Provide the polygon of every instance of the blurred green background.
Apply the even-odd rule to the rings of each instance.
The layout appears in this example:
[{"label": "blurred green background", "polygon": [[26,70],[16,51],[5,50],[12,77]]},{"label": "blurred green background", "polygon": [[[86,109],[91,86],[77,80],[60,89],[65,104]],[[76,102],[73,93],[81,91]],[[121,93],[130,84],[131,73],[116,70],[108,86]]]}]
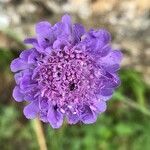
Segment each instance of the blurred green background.
[{"label": "blurred green background", "polygon": [[[48,150],[150,150],[150,65],[150,4],[149,0],[121,0],[123,1],[115,0],[48,0],[44,1],[40,0],[0,0],[0,150],[46,150],[46,146]],[[111,32],[113,47],[117,49],[121,49],[124,54],[124,58],[122,62],[122,68],[119,73],[122,81],[121,85],[116,91],[112,99],[107,103],[108,105],[107,111],[100,116],[95,124],[89,125],[78,124],[70,126],[65,122],[61,129],[53,130],[48,124],[44,124],[36,120],[27,120],[23,115],[22,111],[25,104],[15,102],[12,97],[12,90],[15,85],[14,79],[9,67],[10,63],[14,58],[18,57],[20,52],[26,48],[22,42],[25,37],[34,35],[34,27],[35,23],[41,20],[48,20],[52,23],[56,23],[65,12],[67,12],[72,16],[73,21],[82,23],[88,29],[92,27],[97,28],[105,28]]]}]

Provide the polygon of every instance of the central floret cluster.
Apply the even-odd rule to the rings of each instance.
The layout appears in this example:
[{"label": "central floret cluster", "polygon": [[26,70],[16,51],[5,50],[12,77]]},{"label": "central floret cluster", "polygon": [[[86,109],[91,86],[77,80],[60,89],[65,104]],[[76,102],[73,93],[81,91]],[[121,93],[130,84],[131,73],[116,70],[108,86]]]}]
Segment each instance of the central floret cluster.
[{"label": "central floret cluster", "polygon": [[119,64],[122,56],[120,51],[112,50],[110,43],[110,34],[105,30],[91,30],[86,33],[83,26],[76,24],[72,25],[69,15],[63,16],[62,21],[52,26],[47,22],[39,22],[36,27],[37,39],[35,38],[26,39],[25,43],[33,44],[33,48],[23,51],[20,55],[20,57],[12,61],[11,66],[11,71],[16,72],[15,77],[17,85],[13,92],[13,96],[18,102],[25,100],[31,103],[24,108],[24,113],[26,117],[31,119],[37,116],[44,122],[49,122],[53,128],[58,128],[62,125],[64,116],[66,118],[69,124],[74,124],[80,121],[84,123],[92,123],[96,121],[98,115],[106,110],[106,101],[111,98],[114,90],[120,83],[119,78],[116,73],[119,68]]},{"label": "central floret cluster", "polygon": [[96,68],[96,66],[94,66],[94,61],[89,57],[81,51],[74,49],[69,49],[68,47],[64,49],[59,51],[51,51],[51,52],[50,56],[46,57],[39,65],[35,74],[34,75],[33,79],[38,82],[39,87],[41,91],[41,96],[47,98],[47,100],[51,102],[54,107],[58,109],[61,113],[64,113],[69,112],[73,114],[79,114],[80,109],[77,108],[80,107],[81,103],[86,104],[90,103],[92,107],[93,98],[92,101],[90,95],[90,94],[96,98],[96,89],[100,88],[100,85],[97,83],[100,76],[98,73],[99,68]]}]

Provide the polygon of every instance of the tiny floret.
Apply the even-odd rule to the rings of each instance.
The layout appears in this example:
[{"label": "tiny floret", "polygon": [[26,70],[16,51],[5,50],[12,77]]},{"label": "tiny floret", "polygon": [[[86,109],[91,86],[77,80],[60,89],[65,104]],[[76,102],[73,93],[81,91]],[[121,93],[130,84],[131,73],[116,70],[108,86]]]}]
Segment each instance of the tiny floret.
[{"label": "tiny floret", "polygon": [[12,72],[15,72],[14,78],[16,82],[16,86],[13,91],[13,97],[18,102],[26,101],[28,104],[23,111],[26,118],[31,119],[38,117],[41,121],[49,123],[54,128],[58,128],[62,126],[64,118],[70,124],[75,124],[79,122],[90,124],[95,122],[100,114],[106,110],[106,102],[111,98],[114,91],[120,84],[120,80],[117,71],[119,70],[122,57],[122,53],[118,50],[113,50],[111,44],[111,36],[109,32],[104,29],[100,29],[96,30],[92,29],[87,32],[83,26],[79,24],[72,24],[71,19],[69,15],[64,15],[61,21],[52,26],[49,22],[45,21],[37,23],[35,28],[36,34],[36,38],[29,38],[24,40],[25,43],[32,45],[32,48],[22,51],[19,57],[13,60],[10,66]]}]

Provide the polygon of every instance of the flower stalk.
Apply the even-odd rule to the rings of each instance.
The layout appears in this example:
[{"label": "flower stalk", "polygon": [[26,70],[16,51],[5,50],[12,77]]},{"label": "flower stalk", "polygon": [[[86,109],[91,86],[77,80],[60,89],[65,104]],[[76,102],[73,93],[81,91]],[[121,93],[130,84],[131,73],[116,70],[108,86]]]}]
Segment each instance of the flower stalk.
[{"label": "flower stalk", "polygon": [[33,127],[36,134],[37,139],[39,146],[40,150],[47,150],[46,140],[44,134],[42,124],[40,120],[36,118],[33,120]]}]

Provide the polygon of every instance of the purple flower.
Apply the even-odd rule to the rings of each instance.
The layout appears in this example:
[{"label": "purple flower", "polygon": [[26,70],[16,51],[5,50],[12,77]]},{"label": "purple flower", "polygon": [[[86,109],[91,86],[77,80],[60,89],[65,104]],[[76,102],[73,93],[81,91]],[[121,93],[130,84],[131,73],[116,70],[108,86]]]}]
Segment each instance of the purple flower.
[{"label": "purple flower", "polygon": [[15,100],[19,102],[26,101],[29,103],[24,109],[24,114],[28,119],[32,119],[38,117],[44,122],[49,122],[53,128],[59,128],[62,124],[65,117],[69,124],[75,124],[79,122],[82,122],[86,124],[94,123],[96,120],[98,115],[106,110],[106,103],[112,96],[114,89],[121,83],[117,74],[122,56],[121,52],[117,50],[113,50],[111,46],[111,37],[109,32],[103,29],[96,30],[92,29],[90,31],[86,32],[83,26],[79,24],[72,24],[69,15],[64,15],[61,21],[52,26],[49,22],[44,21],[36,24],[36,38],[29,38],[24,41],[27,44],[31,44],[32,48],[22,51],[19,57],[13,60],[11,64],[11,70],[16,73],[14,77],[17,84],[13,91],[13,96]]}]

